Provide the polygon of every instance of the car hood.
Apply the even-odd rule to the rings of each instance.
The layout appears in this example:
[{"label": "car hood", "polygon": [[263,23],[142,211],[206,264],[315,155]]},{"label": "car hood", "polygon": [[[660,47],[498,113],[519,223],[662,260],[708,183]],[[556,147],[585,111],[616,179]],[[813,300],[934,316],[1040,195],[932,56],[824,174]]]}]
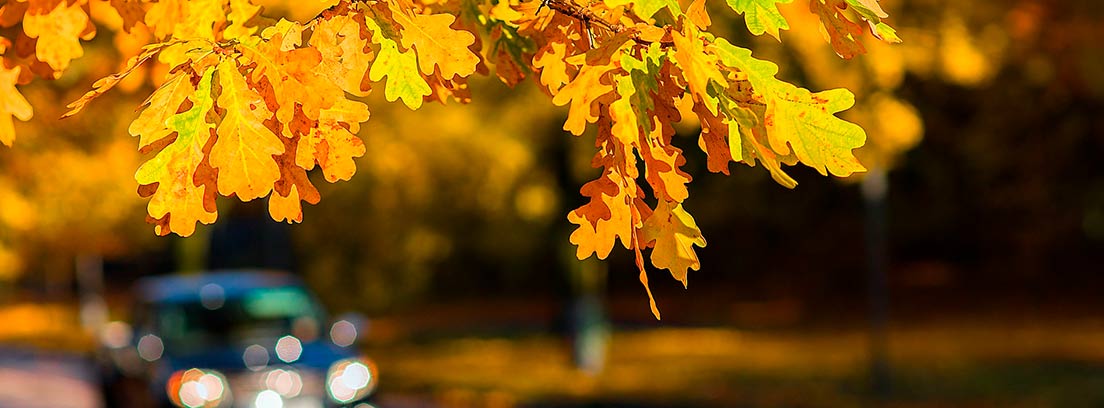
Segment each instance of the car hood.
[{"label": "car hood", "polygon": [[261,367],[255,366],[251,368],[256,370],[265,367],[283,367],[290,366],[301,369],[308,369],[325,372],[331,364],[339,360],[355,356],[355,350],[340,347],[324,341],[301,342],[302,350],[298,358],[290,362],[278,360],[274,340],[242,345],[225,345],[213,346],[187,352],[175,352],[166,348],[162,361],[171,368],[170,372],[184,369],[195,368],[214,369],[227,374],[249,370],[245,362],[244,356],[247,348],[253,347],[255,352],[257,347],[263,348],[265,352],[255,354],[267,354],[267,364]]}]

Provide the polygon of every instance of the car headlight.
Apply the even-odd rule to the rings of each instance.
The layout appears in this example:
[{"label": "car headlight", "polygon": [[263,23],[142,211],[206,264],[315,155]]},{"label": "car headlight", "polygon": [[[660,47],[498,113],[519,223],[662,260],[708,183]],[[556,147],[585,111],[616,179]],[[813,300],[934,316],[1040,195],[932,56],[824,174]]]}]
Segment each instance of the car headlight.
[{"label": "car headlight", "polygon": [[378,383],[378,370],[373,362],[366,358],[352,358],[337,361],[329,368],[326,379],[326,388],[331,399],[339,403],[348,403],[362,399],[370,395],[375,389]]},{"label": "car headlight", "polygon": [[215,370],[192,369],[175,371],[170,377],[166,386],[166,391],[171,402],[178,407],[187,408],[212,408],[228,406],[231,399],[230,388],[225,376]]}]

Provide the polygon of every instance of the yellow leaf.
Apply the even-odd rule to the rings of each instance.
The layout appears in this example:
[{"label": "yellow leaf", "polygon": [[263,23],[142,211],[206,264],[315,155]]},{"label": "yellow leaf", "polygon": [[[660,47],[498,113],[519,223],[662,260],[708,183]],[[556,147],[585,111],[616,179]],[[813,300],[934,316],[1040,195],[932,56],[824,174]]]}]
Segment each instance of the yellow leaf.
[{"label": "yellow leaf", "polygon": [[252,4],[250,0],[230,0],[230,12],[228,16],[229,24],[225,29],[223,33],[223,38],[229,39],[246,37],[254,34],[257,30],[256,25],[245,25],[252,19],[260,13],[261,7]]},{"label": "yellow leaf", "polygon": [[344,91],[357,96],[366,96],[369,89],[368,70],[374,55],[368,47],[368,39],[361,37],[363,25],[344,15],[338,15],[318,22],[310,39],[310,44],[319,50],[322,59],[318,69],[325,76],[334,80]]},{"label": "yellow leaf", "polygon": [[688,269],[699,270],[700,263],[693,248],[694,245],[704,247],[706,242],[692,216],[683,209],[680,203],[660,200],[654,212],[645,220],[640,232],[642,240],[646,244],[654,241],[654,247],[651,254],[652,264],[658,268],[668,269],[674,278],[682,282],[686,286]]},{"label": "yellow leaf", "polygon": [[[89,17],[81,7],[79,2],[36,0],[28,11],[23,21],[23,29],[28,37],[37,39],[36,48],[37,59],[50,65],[54,70],[59,72],[64,70],[68,67],[71,60],[83,56],[83,50],[79,42],[82,37],[90,40],[91,36],[86,34],[89,26]],[[48,4],[57,4],[51,9],[47,10]],[[94,29],[90,32],[94,34]]]},{"label": "yellow leaf", "polygon": [[179,74],[164,82],[142,106],[147,106],[130,125],[127,131],[133,136],[139,136],[139,150],[170,135],[172,131],[166,127],[166,120],[177,113],[178,108],[195,89],[189,80],[188,75]]},{"label": "yellow leaf", "polygon": [[215,28],[225,24],[227,15],[224,10],[226,0],[187,0],[184,4],[185,13],[184,18],[176,24],[173,33],[174,38],[198,38],[216,41]]},{"label": "yellow leaf", "polygon": [[711,80],[723,86],[728,84],[717,65],[716,58],[706,52],[701,36],[693,24],[686,24],[682,33],[673,31],[673,41],[675,45],[674,60],[681,70],[691,93],[696,100],[702,101],[712,114],[717,114],[718,100],[708,93],[708,85]]},{"label": "yellow leaf", "polygon": [[149,26],[157,38],[166,38],[174,32],[175,26],[178,22],[182,21],[187,12],[185,8],[186,0],[160,0],[150,6],[144,18],[144,22]]},{"label": "yellow leaf", "polygon": [[475,42],[475,36],[467,31],[451,29],[450,25],[454,22],[455,16],[448,14],[416,15],[409,17],[401,13],[393,13],[394,20],[402,26],[401,42],[405,48],[414,48],[417,52],[418,64],[423,74],[430,75],[434,73],[434,65],[438,66],[442,75],[446,80],[457,76],[466,77],[475,72],[479,58],[467,48]]},{"label": "yellow leaf", "polygon": [[[176,115],[176,107],[171,108],[171,113],[160,119],[164,111],[162,106],[150,105],[138,119],[146,122],[142,127],[151,134],[176,134],[176,138],[153,157],[141,165],[135,175],[135,180],[142,186],[154,186],[147,209],[151,218],[161,220],[156,228],[159,235],[165,235],[171,231],[183,236],[189,236],[194,232],[196,222],[213,223],[218,215],[213,210],[213,191],[208,191],[209,186],[199,185],[195,182],[197,171],[204,159],[204,148],[210,139],[213,126],[207,119],[208,112],[213,108],[212,87],[213,69],[208,68],[201,76],[198,86],[193,88],[187,75],[180,75],[165,85],[173,88],[155,96],[157,100],[184,95],[188,96],[192,107]],[[164,129],[152,130],[158,126]],[[174,106],[182,104],[182,100]]]},{"label": "yellow leaf", "polygon": [[218,192],[226,197],[235,194],[243,201],[265,196],[272,188],[273,183],[280,178],[280,172],[272,156],[284,153],[284,146],[275,134],[262,123],[272,116],[259,94],[250,88],[238,70],[235,60],[223,60],[217,67],[218,78],[222,89],[216,104],[226,111],[217,128],[218,138],[210,152],[210,164],[219,171]]},{"label": "yellow leaf", "polygon": [[712,24],[711,19],[705,6],[705,0],[693,0],[691,4],[688,7],[685,14],[689,19],[692,22],[700,29],[705,30]]},{"label": "yellow leaf", "polygon": [[123,22],[122,26],[125,32],[130,33],[130,31],[138,22],[143,21],[146,12],[143,8],[140,0],[110,0],[110,5],[116,10]]},{"label": "yellow leaf", "polygon": [[16,67],[8,69],[0,62],[0,142],[10,147],[15,135],[14,129],[13,116],[22,121],[30,120],[33,114],[33,111],[31,106],[15,87],[20,72],[20,68]]}]

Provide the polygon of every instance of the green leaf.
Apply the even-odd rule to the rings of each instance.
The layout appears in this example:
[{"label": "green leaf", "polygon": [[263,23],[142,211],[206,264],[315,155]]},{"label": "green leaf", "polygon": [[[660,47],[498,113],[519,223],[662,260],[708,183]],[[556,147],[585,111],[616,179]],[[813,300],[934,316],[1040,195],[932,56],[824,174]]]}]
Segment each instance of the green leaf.
[{"label": "green leaf", "polygon": [[[191,108],[184,112],[168,117],[165,122],[167,129],[177,133],[176,139],[158,153],[151,159],[140,166],[135,175],[136,182],[143,185],[159,182],[163,174],[172,163],[179,160],[192,161],[187,165],[193,173],[203,156],[202,149],[207,143],[211,135],[210,130],[216,126],[206,121],[207,112],[214,106],[214,99],[212,95],[212,80],[215,70],[209,67],[202,75],[197,88],[188,98],[193,104]],[[187,77],[182,77],[181,83],[187,84]]]},{"label": "green leaf", "polygon": [[[659,90],[659,84],[656,79],[662,64],[663,53],[658,43],[653,43],[643,55],[643,60],[634,58],[631,53],[622,53],[620,62],[627,75],[619,75],[614,78],[616,90],[621,97],[610,105],[610,112],[615,117],[611,132],[628,144],[634,143],[637,128],[643,129],[645,134],[651,133],[654,126],[651,113],[654,109],[653,94]],[[630,139],[629,134],[633,135]]]},{"label": "green leaf", "polygon": [[762,118],[771,150],[784,157],[792,152],[800,161],[825,175],[829,173],[840,177],[866,170],[852,154],[851,150],[862,146],[866,137],[865,132],[857,125],[838,118],[833,114],[850,108],[854,103],[854,95],[846,89],[837,89],[816,93],[780,80],[774,77],[778,70],[774,63],[753,58],[750,50],[734,46],[721,37],[710,47],[725,66],[737,69],[745,74],[756,95],[760,96],[765,107]]},{"label": "green leaf", "polygon": [[863,145],[866,138],[864,130],[856,124],[843,120],[833,115],[854,106],[854,96],[848,89],[836,89],[815,93],[791,85],[787,92],[777,94],[773,104],[768,104],[765,120],[771,147],[781,154],[789,154],[785,146],[789,145],[799,160],[824,175],[828,173],[842,177],[866,170],[852,154],[852,150]]},{"label": "green leaf", "polygon": [[897,35],[895,30],[887,24],[883,22],[879,22],[874,25],[874,29],[873,31],[875,36],[884,41],[892,43],[901,43],[902,39]]},{"label": "green leaf", "polygon": [[385,84],[385,99],[390,102],[400,99],[411,109],[417,109],[422,105],[423,97],[431,94],[431,90],[427,82],[419,73],[416,55],[413,50],[399,51],[397,42],[392,39],[395,33],[390,23],[386,21],[378,22],[370,18],[366,18],[366,26],[374,33],[373,41],[381,47],[369,71],[369,81],[378,82],[386,76],[387,80]]},{"label": "green leaf", "polygon": [[658,11],[665,7],[668,8],[672,16],[678,17],[682,14],[680,6],[677,0],[633,0],[633,11],[640,17],[646,19],[653,17]]},{"label": "green leaf", "polygon": [[780,40],[779,33],[779,29],[786,30],[790,28],[787,21],[781,14],[777,8],[777,3],[789,3],[793,0],[726,0],[729,6],[738,13],[745,15],[745,22],[750,32],[755,35],[760,35],[767,33],[775,38]]},{"label": "green leaf", "polygon": [[418,72],[416,56],[412,51],[399,52],[395,41],[384,41],[378,54],[369,71],[369,79],[375,83],[386,76],[387,80],[385,84],[385,96],[387,101],[394,101],[401,98],[404,103],[412,109],[417,109],[421,106],[424,96],[430,95],[431,89],[424,79]]}]

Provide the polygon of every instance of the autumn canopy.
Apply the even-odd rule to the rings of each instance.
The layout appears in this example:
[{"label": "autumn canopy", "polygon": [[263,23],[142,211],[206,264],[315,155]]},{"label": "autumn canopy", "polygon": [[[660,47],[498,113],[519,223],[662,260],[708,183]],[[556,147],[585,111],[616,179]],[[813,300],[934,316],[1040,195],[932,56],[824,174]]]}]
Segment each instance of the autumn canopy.
[{"label": "autumn canopy", "polygon": [[[702,127],[698,144],[708,158],[708,170],[728,174],[730,162],[761,163],[778,183],[791,188],[797,184],[782,168],[799,162],[825,175],[846,176],[865,169],[851,153],[867,139],[863,129],[834,115],[854,105],[854,94],[842,88],[815,93],[775,78],[777,65],[754,57],[750,50],[709,33],[711,19],[704,0],[683,3],[673,0],[436,0],[340,1],[307,21],[272,20],[249,0],[2,0],[0,8],[0,143],[10,146],[17,142],[13,120],[32,121],[33,109],[17,88],[32,81],[59,79],[97,31],[92,8],[110,8],[123,31],[146,30],[152,39],[115,74],[99,80],[87,94],[68,105],[73,116],[144,63],[165,67],[153,80],[157,86],[129,125],[129,134],[138,137],[138,149],[150,157],[135,172],[139,195],[148,198],[148,214],[157,234],[192,235],[198,221],[209,225],[217,219],[216,196],[236,197],[244,201],[267,197],[269,213],[276,221],[301,222],[303,202],[318,204],[321,195],[306,175],[317,167],[329,183],[349,179],[356,171],[355,159],[369,152],[357,133],[371,115],[362,98],[374,90],[415,110],[427,102],[470,101],[468,78],[492,73],[511,87],[531,77],[557,106],[569,106],[563,129],[577,136],[592,135],[597,152],[591,162],[602,174],[580,188],[589,202],[566,215],[577,227],[570,237],[581,260],[595,254],[604,260],[617,242],[634,253],[642,282],[647,287],[643,251],[651,247],[650,262],[686,284],[687,270],[701,267],[693,247],[706,245],[693,217],[683,209],[691,177],[681,169],[685,153],[670,142],[683,115],[696,115]],[[869,33],[881,41],[899,42],[877,0],[801,0],[818,17],[828,43],[840,57],[847,58],[866,52],[860,38]],[[792,0],[729,0],[716,9],[742,14],[751,33],[776,37],[790,26],[775,5]]]}]

